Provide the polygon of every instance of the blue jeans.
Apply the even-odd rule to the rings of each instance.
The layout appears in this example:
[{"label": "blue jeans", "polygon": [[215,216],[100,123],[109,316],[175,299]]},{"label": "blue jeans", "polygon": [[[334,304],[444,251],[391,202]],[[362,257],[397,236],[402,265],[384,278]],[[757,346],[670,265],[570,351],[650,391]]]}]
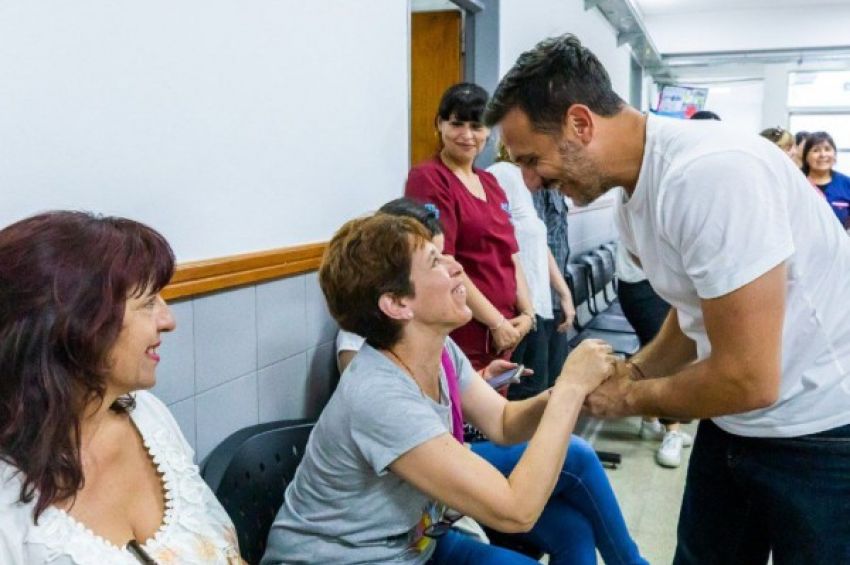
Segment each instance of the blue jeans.
[{"label": "blue jeans", "polygon": [[485,544],[457,530],[453,529],[438,539],[437,546],[428,563],[432,564],[453,565],[501,565],[506,564],[533,565],[538,562],[521,554],[498,546]]},{"label": "blue jeans", "polygon": [[748,438],[726,433],[709,420],[701,421],[691,456],[678,529],[678,544],[674,561],[675,565],[750,564],[766,564],[770,551],[775,565],[802,564],[808,565],[850,563],[850,425],[811,435],[791,438]]},{"label": "blue jeans", "polygon": [[[552,495],[537,522],[530,532],[516,535],[523,541],[539,548],[550,555],[549,564],[554,565],[573,565],[596,564],[596,547],[608,565],[646,563],[629,534],[612,489],[598,458],[590,445],[579,437],[572,436],[565,463]],[[524,452],[526,443],[509,446],[501,446],[485,441],[472,444],[472,450],[493,465],[504,475],[509,475]],[[452,560],[450,556],[447,560],[434,563],[468,563],[461,560]],[[440,540],[435,558],[440,552]]]}]

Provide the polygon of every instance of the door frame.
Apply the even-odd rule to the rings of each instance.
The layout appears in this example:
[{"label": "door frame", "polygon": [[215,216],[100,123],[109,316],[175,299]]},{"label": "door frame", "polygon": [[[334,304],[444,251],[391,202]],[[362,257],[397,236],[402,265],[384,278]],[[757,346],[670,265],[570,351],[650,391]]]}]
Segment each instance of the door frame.
[{"label": "door frame", "polygon": [[[461,30],[464,61],[464,80],[478,84],[483,87],[491,94],[496,87],[500,78],[499,73],[499,0],[448,0],[459,7],[462,15]],[[476,161],[476,165],[485,168],[495,161],[495,144],[491,135],[483,152]],[[408,41],[408,125],[412,115],[412,86],[411,41]],[[412,0],[408,0],[408,39],[412,33]],[[408,167],[412,166],[410,159],[410,151],[408,151]],[[412,132],[408,131],[408,141]]]}]

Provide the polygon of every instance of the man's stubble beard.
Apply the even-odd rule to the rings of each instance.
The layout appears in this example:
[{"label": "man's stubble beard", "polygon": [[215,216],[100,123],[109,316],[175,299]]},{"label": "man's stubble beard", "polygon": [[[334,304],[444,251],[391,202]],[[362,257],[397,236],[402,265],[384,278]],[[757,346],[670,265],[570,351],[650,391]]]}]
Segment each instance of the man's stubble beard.
[{"label": "man's stubble beard", "polygon": [[[613,180],[603,174],[589,156],[583,155],[584,151],[581,145],[567,140],[559,140],[558,149],[562,163],[562,169],[561,178],[556,181],[558,189],[573,200],[576,205],[585,206],[590,204],[616,185]],[[567,194],[565,188],[571,188],[574,195]],[[571,179],[580,179],[573,183]]]}]

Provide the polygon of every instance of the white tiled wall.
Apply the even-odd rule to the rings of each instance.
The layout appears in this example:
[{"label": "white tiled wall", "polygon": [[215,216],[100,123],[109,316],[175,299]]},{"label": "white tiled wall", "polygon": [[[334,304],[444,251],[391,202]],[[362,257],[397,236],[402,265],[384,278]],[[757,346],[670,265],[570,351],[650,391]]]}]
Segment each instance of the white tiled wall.
[{"label": "white tiled wall", "polygon": [[253,424],[282,419],[317,417],[328,398],[336,377],[333,342],[337,327],[327,311],[315,272],[270,282],[204,296],[170,304],[177,322],[177,330],[163,336],[162,358],[153,392],[168,405],[189,442],[196,449],[196,461],[200,462],[215,446],[234,431]]}]

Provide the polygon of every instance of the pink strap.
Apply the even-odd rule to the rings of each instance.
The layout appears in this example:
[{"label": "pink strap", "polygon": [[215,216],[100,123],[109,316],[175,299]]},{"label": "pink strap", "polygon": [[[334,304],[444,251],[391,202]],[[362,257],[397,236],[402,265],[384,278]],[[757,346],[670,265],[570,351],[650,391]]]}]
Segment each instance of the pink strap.
[{"label": "pink strap", "polygon": [[463,431],[463,420],[459,384],[456,372],[451,358],[447,348],[443,347],[441,361],[445,372],[451,405],[452,421],[452,434],[459,442],[463,443],[464,434]]}]

